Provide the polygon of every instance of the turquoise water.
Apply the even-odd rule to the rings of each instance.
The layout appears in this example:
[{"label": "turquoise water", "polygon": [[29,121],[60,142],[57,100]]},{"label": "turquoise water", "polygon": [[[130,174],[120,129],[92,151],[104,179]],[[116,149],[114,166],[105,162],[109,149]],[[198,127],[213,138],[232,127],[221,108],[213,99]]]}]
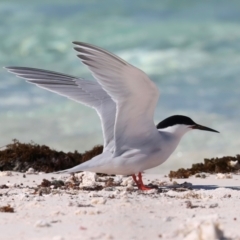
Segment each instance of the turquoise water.
[{"label": "turquoise water", "polygon": [[[52,1],[7,1],[1,0],[0,5],[0,66],[28,66],[52,70],[92,79],[87,69],[81,64],[72,48],[71,41],[83,41],[97,45],[113,52],[146,72],[159,87],[161,94],[155,116],[156,124],[169,115],[178,114],[188,115],[200,124],[219,130],[222,134],[216,134],[195,131],[185,136],[178,148],[166,164],[162,165],[157,171],[164,171],[168,169],[188,166],[192,163],[201,161],[205,157],[212,157],[226,155],[233,155],[239,153],[240,140],[239,135],[240,129],[239,125],[240,111],[240,1],[162,1],[157,0],[147,1],[114,1],[110,0],[98,1]],[[27,142],[31,140],[41,144],[46,144],[56,149],[68,151],[77,149],[81,152],[90,148],[96,144],[102,143],[102,137],[100,123],[98,118],[94,111],[64,98],[31,85],[0,68],[0,146],[7,144],[14,138]]]}]

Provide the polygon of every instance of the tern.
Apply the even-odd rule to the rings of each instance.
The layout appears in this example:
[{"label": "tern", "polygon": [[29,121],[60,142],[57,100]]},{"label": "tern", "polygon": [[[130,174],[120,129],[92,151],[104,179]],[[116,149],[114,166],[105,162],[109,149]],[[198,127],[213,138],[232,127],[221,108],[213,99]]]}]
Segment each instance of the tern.
[{"label": "tern", "polygon": [[73,42],[75,48],[82,63],[88,67],[97,82],[89,81],[76,77],[64,74],[40,69],[24,67],[5,67],[8,71],[40,87],[64,96],[68,98],[93,108],[96,110],[101,120],[104,140],[104,149],[102,154],[94,157],[90,160],[74,167],[60,172],[73,173],[81,171],[100,172],[98,173],[125,175],[131,175],[139,190],[147,190],[151,189],[143,184],[142,177],[143,171],[157,166],[165,162],[174,151],[185,133],[195,129],[216,132],[218,131],[198,124],[188,117],[180,115],[175,115],[167,118],[159,123],[155,126],[153,119],[155,109],[159,96],[159,90],[144,72],[125,61],[119,57],[103,49],[96,46],[81,42]]}]

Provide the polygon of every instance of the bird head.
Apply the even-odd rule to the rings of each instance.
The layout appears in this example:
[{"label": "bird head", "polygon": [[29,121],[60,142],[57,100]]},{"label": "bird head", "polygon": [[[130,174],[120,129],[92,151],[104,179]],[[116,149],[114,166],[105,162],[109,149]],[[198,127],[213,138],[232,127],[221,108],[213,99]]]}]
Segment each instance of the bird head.
[{"label": "bird head", "polygon": [[173,134],[182,136],[187,132],[196,129],[205,131],[209,131],[219,133],[219,132],[215,130],[196,123],[190,118],[186,116],[179,115],[175,115],[167,118],[162,121],[156,126],[159,131],[164,131],[173,133]]}]

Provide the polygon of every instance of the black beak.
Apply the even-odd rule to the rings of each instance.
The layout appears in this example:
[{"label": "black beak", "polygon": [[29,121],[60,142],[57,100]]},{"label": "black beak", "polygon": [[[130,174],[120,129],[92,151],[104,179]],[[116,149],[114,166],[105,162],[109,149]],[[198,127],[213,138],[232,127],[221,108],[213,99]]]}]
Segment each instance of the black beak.
[{"label": "black beak", "polygon": [[201,130],[214,132],[219,133],[219,132],[213,129],[200,125],[197,124],[192,126],[189,128]]}]

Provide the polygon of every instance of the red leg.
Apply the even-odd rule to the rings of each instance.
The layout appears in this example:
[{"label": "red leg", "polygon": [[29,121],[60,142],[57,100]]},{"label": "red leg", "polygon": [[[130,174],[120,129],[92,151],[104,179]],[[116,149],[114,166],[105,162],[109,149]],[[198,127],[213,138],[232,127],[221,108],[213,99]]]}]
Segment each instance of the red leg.
[{"label": "red leg", "polygon": [[141,186],[141,190],[151,190],[151,188],[146,187],[143,182],[142,179],[142,175],[140,171],[138,174],[138,182],[139,182]]},{"label": "red leg", "polygon": [[136,177],[134,173],[132,176],[132,177],[135,182],[136,183],[138,188],[140,189],[140,185],[139,182]]},{"label": "red leg", "polygon": [[143,184],[142,177],[142,176],[140,172],[138,174],[138,181],[134,173],[132,176],[133,179],[137,185],[138,189],[143,190],[148,190],[152,189],[147,187]]}]

